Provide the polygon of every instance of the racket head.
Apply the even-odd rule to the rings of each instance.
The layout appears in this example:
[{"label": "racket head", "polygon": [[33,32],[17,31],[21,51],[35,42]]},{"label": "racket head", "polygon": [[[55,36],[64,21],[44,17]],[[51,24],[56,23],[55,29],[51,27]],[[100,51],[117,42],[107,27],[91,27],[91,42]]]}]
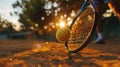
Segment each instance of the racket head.
[{"label": "racket head", "polygon": [[94,8],[92,7],[94,6],[88,5],[90,6],[86,6],[85,8],[80,14],[74,22],[73,21],[70,27],[70,33],[71,31],[70,36],[69,40],[65,43],[65,45],[66,47],[69,52],[77,52],[81,50],[86,47],[90,40],[90,38],[91,38],[93,33],[94,33],[96,27],[96,23],[97,25],[95,18],[96,20],[96,13]]}]

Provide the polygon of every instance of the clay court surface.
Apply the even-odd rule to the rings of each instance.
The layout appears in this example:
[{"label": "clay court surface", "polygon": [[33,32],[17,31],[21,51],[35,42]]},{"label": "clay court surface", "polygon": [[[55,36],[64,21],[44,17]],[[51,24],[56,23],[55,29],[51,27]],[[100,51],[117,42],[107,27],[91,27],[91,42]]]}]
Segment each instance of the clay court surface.
[{"label": "clay court surface", "polygon": [[64,44],[55,42],[36,41],[30,40],[0,40],[0,67],[120,67],[120,41],[118,40],[110,40],[106,41],[106,44],[104,45],[93,44],[89,44],[86,48],[81,51],[77,53],[72,54],[68,54],[68,53],[64,47]]}]

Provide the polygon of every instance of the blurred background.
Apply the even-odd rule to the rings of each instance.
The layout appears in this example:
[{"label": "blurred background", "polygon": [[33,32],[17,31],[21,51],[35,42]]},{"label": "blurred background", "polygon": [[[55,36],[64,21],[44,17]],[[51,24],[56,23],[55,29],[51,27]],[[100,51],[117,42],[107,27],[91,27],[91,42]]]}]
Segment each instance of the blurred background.
[{"label": "blurred background", "polygon": [[[56,41],[55,34],[56,30],[61,27],[68,26],[70,25],[72,20],[75,16],[76,15],[78,10],[82,4],[84,0],[1,0],[0,3],[0,39],[33,39],[47,41]],[[103,30],[104,34],[107,39],[113,38],[114,39],[120,39],[120,22],[118,19],[106,5],[105,6],[106,11],[103,15]],[[115,1],[119,4],[116,5],[120,5],[120,1],[118,0]],[[96,33],[94,37],[95,39],[96,35]]]}]

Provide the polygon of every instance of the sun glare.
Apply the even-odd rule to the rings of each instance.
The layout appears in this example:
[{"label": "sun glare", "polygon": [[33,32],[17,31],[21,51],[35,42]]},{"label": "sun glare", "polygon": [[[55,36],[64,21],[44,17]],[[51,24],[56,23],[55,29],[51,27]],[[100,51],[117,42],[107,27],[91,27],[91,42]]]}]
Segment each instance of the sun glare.
[{"label": "sun glare", "polygon": [[72,20],[68,22],[69,27],[71,24],[72,24]]},{"label": "sun glare", "polygon": [[64,22],[60,22],[59,25],[61,27],[65,27],[65,23]]}]

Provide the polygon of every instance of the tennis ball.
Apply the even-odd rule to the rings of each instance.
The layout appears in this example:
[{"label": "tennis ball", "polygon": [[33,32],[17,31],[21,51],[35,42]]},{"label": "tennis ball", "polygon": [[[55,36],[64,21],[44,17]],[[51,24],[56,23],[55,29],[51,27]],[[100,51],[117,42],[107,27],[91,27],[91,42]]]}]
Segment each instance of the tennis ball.
[{"label": "tennis ball", "polygon": [[60,42],[65,42],[69,40],[70,34],[70,29],[68,28],[59,28],[56,33],[56,39]]}]

